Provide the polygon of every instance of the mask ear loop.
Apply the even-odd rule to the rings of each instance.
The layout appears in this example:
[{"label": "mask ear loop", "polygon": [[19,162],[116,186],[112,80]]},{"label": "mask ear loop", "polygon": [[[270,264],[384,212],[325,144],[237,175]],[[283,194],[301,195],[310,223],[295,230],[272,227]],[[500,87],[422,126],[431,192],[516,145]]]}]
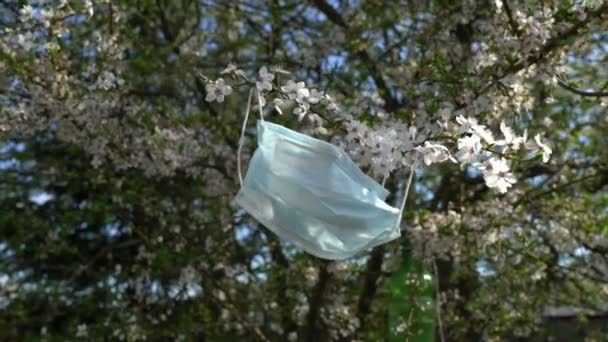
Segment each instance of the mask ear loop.
[{"label": "mask ear loop", "polygon": [[388,174],[384,176],[382,180],[382,184],[381,182],[382,187],[385,187],[386,182],[388,178],[389,174]]},{"label": "mask ear loop", "polygon": [[[237,151],[237,170],[240,187],[244,186],[243,185],[242,170],[241,161],[241,155],[244,142],[244,138],[249,116],[250,112],[253,93],[256,88],[252,87],[249,93],[248,98],[245,116],[243,123]],[[259,112],[261,121],[264,122],[262,103],[260,94],[259,90],[256,90],[256,96],[257,94]]]},{"label": "mask ear loop", "polygon": [[[241,164],[241,156],[244,140],[245,133],[247,125],[250,112],[251,104],[254,88],[252,88],[249,93],[246,109],[245,116],[243,123],[237,151],[237,171],[239,183],[241,188],[243,185],[242,171]],[[259,100],[259,92],[258,94],[258,102]]]},{"label": "mask ear loop", "polygon": [[261,98],[260,91],[256,89],[257,98],[258,102],[258,106],[260,119],[263,123],[264,122],[264,118],[263,109]]},{"label": "mask ear loop", "polygon": [[405,208],[411,184],[413,180],[413,176],[414,176],[418,161],[418,155],[417,153],[415,160],[411,166],[410,167],[410,172],[404,195],[404,196],[400,209],[397,221],[396,222],[396,228],[399,228],[401,223],[402,218]]}]

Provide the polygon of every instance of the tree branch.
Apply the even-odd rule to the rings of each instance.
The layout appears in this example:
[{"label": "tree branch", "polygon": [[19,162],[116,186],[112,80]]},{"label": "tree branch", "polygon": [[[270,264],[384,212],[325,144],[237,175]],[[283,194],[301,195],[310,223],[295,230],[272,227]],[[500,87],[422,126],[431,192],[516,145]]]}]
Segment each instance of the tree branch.
[{"label": "tree branch", "polygon": [[559,86],[571,92],[581,96],[590,97],[608,97],[608,91],[585,91],[571,86],[560,80],[558,80],[557,83]]},{"label": "tree branch", "polygon": [[281,322],[284,332],[283,338],[287,339],[289,333],[295,331],[297,328],[297,324],[291,319],[291,311],[289,298],[287,293],[288,287],[288,280],[289,262],[282,250],[280,240],[271,235],[268,235],[271,254],[273,262],[273,273],[276,278],[277,292],[277,303],[280,308],[281,318]]},{"label": "tree branch", "polygon": [[548,40],[546,44],[540,49],[538,54],[530,56],[526,59],[510,66],[506,71],[505,75],[518,71],[528,66],[536,63],[540,61],[554,49],[561,46],[569,38],[579,33],[579,31],[583,28],[593,19],[598,18],[607,13],[608,8],[608,4],[607,2],[593,11],[588,13],[586,19],[577,22],[567,30]]},{"label": "tree branch", "polygon": [[[592,19],[599,18],[608,12],[608,3],[606,3],[592,11],[587,13],[586,19],[577,22],[568,29],[554,37],[548,40],[546,44],[541,47],[536,55],[532,55],[525,59],[509,66],[505,68],[502,75],[496,75],[495,79],[484,86],[475,94],[474,99],[476,99],[491,89],[494,84],[500,79],[541,61],[555,49],[563,45],[566,40],[578,34],[580,30],[586,26]],[[456,109],[461,109],[467,107],[466,103],[456,106]],[[495,66],[496,68],[500,68],[500,61]]]},{"label": "tree branch", "polygon": [[377,291],[377,287],[378,280],[382,275],[381,270],[385,251],[384,246],[378,246],[372,250],[370,259],[367,264],[366,276],[361,294],[359,298],[357,316],[359,320],[359,324],[358,331],[364,330],[367,316],[370,313],[373,300]]},{"label": "tree branch", "polygon": [[[401,105],[393,96],[387,83],[381,71],[378,66],[365,49],[354,52],[356,57],[367,67],[378,89],[380,94],[385,102],[385,109],[390,112],[393,112],[398,109]],[[348,35],[351,31],[351,29],[343,17],[337,10],[324,0],[311,0],[315,7],[328,17],[329,20],[342,28]]]},{"label": "tree branch", "polygon": [[517,23],[514,19],[509,4],[507,0],[502,0],[502,3],[508,18],[509,24],[514,33],[518,36],[516,37],[521,37],[521,31],[520,31]]},{"label": "tree branch", "polygon": [[326,290],[328,286],[330,275],[328,268],[328,262],[323,260],[319,270],[319,275],[318,280],[313,289],[309,302],[309,311],[307,317],[307,323],[304,341],[311,342],[318,338],[319,338],[319,318],[325,295]]}]

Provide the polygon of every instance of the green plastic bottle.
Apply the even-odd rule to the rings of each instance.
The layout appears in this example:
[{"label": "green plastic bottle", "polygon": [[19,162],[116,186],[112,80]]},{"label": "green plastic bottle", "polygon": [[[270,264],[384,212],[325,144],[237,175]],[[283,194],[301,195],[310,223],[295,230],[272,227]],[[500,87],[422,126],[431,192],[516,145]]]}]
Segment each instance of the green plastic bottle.
[{"label": "green plastic bottle", "polygon": [[389,281],[390,291],[390,302],[388,308],[388,325],[389,329],[388,336],[388,341],[431,342],[435,341],[436,322],[435,291],[435,280],[431,273],[426,271],[421,263],[412,257],[409,240],[404,239],[402,262],[399,269],[392,275]]}]

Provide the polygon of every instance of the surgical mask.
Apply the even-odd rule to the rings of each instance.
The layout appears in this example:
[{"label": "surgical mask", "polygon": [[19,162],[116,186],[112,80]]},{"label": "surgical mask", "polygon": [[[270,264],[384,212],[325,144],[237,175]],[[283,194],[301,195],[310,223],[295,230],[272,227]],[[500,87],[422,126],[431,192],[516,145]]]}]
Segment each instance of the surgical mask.
[{"label": "surgical mask", "polygon": [[247,174],[243,182],[241,171],[240,156],[253,93],[253,88],[249,95],[238,151],[237,169],[241,188],[235,199],[237,203],[254,218],[281,238],[311,254],[324,259],[346,259],[363,251],[398,238],[400,234],[400,224],[414,170],[412,166],[401,208],[392,207],[385,202],[388,192],[384,187],[362,172],[344,151],[328,143],[264,120],[259,92],[256,90],[261,117],[257,123],[258,147],[249,163]]}]

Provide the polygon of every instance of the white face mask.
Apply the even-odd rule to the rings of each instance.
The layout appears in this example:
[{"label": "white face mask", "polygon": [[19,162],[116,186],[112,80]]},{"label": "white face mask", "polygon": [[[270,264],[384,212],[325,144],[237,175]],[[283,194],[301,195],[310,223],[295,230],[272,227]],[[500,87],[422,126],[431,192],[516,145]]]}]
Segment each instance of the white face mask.
[{"label": "white face mask", "polygon": [[258,147],[250,162],[244,183],[241,176],[240,155],[252,94],[250,93],[240,142],[238,171],[241,188],[236,197],[236,202],[258,221],[282,238],[315,256],[327,259],[345,259],[365,250],[390,241],[400,236],[400,223],[413,173],[412,166],[401,210],[384,203],[389,191],[361,171],[345,152],[328,143],[263,120],[260,104],[260,120],[257,124]]}]

